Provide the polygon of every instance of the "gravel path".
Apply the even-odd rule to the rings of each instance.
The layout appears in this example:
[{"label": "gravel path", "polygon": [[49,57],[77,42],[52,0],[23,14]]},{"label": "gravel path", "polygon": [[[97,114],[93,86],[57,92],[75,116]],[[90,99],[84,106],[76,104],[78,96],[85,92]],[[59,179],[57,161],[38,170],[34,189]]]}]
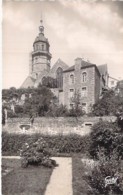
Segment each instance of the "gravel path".
[{"label": "gravel path", "polygon": [[18,156],[2,156],[3,159],[20,159],[22,157]]},{"label": "gravel path", "polygon": [[72,189],[72,158],[54,157],[56,158],[52,158],[60,165],[54,169],[50,179],[50,181],[48,185],[46,190],[45,195],[71,195],[73,194]]}]

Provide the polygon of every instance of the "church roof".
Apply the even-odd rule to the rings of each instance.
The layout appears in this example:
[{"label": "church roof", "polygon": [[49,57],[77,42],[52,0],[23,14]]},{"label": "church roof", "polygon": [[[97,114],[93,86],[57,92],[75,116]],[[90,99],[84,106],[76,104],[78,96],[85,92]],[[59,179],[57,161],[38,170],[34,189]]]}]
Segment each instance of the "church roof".
[{"label": "church roof", "polygon": [[58,67],[60,67],[64,70],[68,69],[69,66],[59,58],[53,66],[51,70],[51,73],[55,71]]},{"label": "church roof", "polygon": [[23,83],[21,87],[22,88],[34,87],[34,86],[36,79],[35,79],[30,76],[28,76]]}]

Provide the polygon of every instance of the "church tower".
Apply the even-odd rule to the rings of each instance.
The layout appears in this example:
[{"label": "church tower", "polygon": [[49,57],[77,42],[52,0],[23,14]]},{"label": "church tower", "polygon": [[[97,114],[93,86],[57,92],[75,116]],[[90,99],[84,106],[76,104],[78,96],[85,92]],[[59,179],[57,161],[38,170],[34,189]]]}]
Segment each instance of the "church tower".
[{"label": "church tower", "polygon": [[30,72],[31,76],[36,79],[37,79],[39,74],[43,71],[45,70],[45,71],[49,72],[50,70],[50,63],[52,56],[49,51],[50,45],[47,38],[44,35],[44,29],[43,22],[41,19],[41,25],[39,27],[39,34],[36,38],[33,44],[33,50],[30,57],[31,57]]}]

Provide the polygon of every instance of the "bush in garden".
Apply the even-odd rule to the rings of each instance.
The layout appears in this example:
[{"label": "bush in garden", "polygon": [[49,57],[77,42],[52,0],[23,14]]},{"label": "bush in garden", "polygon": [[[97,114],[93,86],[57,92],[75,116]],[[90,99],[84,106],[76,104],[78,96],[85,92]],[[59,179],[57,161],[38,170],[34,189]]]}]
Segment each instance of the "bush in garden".
[{"label": "bush in garden", "polygon": [[[98,158],[99,160],[98,164],[96,165],[92,171],[91,175],[88,178],[89,185],[91,186],[95,195],[101,195],[99,194],[107,195],[111,193],[111,192],[114,194],[123,194],[123,171],[122,162],[121,160],[117,160],[117,154],[114,150],[112,157],[111,155],[110,158],[106,157],[102,151],[100,151],[99,154]],[[117,178],[115,183],[110,185],[107,185],[105,181],[106,177],[107,177],[110,176],[110,178]]]},{"label": "bush in garden", "polygon": [[28,140],[28,142],[24,144],[21,150],[20,151],[20,156],[22,157],[21,161],[21,165],[24,169],[25,168],[30,164],[35,165],[41,165],[51,168],[55,166],[56,166],[56,162],[54,160],[50,159],[51,154],[50,147],[49,149],[47,142],[42,138],[40,138],[35,142],[34,143],[32,139]]},{"label": "bush in garden", "polygon": [[118,153],[118,156],[123,158],[123,151],[122,153],[123,145],[122,143],[123,139],[123,134],[119,132],[119,128],[118,128],[117,124],[112,123],[110,122],[106,122],[100,121],[100,122],[96,124],[92,127],[92,131],[90,137],[91,140],[90,145],[89,152],[92,157],[97,159],[98,157],[98,155],[97,155],[101,147],[102,149],[103,147],[105,155],[108,156],[112,154],[113,149],[116,149]]}]

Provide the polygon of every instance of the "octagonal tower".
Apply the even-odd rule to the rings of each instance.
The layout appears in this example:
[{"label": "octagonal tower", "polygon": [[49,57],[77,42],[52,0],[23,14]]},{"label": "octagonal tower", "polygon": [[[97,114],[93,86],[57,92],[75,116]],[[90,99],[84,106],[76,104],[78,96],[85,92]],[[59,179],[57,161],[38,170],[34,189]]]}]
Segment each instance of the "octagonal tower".
[{"label": "octagonal tower", "polygon": [[49,51],[50,45],[47,38],[44,35],[44,29],[43,22],[41,19],[41,25],[39,27],[39,34],[36,38],[33,44],[33,50],[31,54],[30,74],[31,74],[33,78],[38,78],[38,76],[41,72],[45,70],[45,71],[49,72],[50,70],[50,64],[52,56]]}]

